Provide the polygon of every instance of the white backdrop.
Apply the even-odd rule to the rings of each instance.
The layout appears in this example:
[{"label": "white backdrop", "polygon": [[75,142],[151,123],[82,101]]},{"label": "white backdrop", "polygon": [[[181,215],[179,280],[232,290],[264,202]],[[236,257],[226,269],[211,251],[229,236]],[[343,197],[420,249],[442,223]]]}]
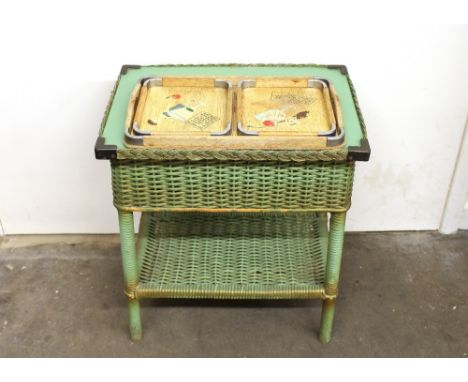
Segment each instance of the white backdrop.
[{"label": "white backdrop", "polygon": [[[50,6],[43,1],[28,4],[28,13],[20,1],[1,14],[0,105],[2,118],[0,128],[0,217],[5,234],[34,233],[86,233],[117,232],[116,214],[111,203],[110,167],[107,161],[95,161],[93,152],[94,144],[109,94],[122,64],[255,62],[330,63],[346,64],[355,84],[367,126],[372,152],[370,163],[358,163],[352,207],[347,224],[347,230],[393,230],[438,229],[468,109],[468,28],[464,26],[366,26],[350,24],[332,28],[310,22],[307,12],[294,7],[273,9],[264,18],[261,4],[227,10],[202,7],[200,3],[125,2],[85,7],[64,2]],[[256,14],[261,22],[252,23],[247,14]],[[298,17],[309,22],[297,22]]]}]

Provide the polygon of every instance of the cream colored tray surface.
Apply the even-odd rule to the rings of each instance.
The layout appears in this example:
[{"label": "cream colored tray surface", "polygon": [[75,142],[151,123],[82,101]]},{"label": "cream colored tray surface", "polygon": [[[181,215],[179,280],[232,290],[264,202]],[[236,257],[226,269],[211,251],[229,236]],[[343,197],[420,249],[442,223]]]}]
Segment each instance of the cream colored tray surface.
[{"label": "cream colored tray surface", "polygon": [[206,149],[210,148],[235,149],[314,149],[341,145],[344,140],[344,129],[338,97],[329,81],[315,78],[267,77],[248,78],[238,77],[217,78],[211,77],[165,77],[144,79],[139,82],[133,91],[128,109],[125,131],[126,145],[132,145],[168,148]]}]

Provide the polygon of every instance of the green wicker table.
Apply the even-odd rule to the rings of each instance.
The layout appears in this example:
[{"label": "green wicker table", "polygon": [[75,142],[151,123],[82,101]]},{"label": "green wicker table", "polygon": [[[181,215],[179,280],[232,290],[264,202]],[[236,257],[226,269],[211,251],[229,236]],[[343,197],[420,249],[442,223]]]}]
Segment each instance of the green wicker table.
[{"label": "green wicker table", "polygon": [[[320,340],[326,342],[330,341],[340,270],[346,213],[350,206],[355,161],[369,159],[370,151],[363,122],[352,83],[345,66],[329,65],[253,65],[141,66],[125,65],[122,69],[111,96],[95,148],[96,159],[109,159],[111,163],[114,204],[119,214],[122,259],[129,310],[130,336],[137,341],[142,335],[139,299],[144,298],[286,299],[302,299],[317,298],[323,300]],[[333,83],[340,101],[346,134],[342,145],[317,149],[235,149],[224,148],[169,149],[127,145],[123,136],[132,89],[142,78],[170,76],[310,76],[323,78]],[[134,211],[143,213],[137,239],[134,230]]]}]

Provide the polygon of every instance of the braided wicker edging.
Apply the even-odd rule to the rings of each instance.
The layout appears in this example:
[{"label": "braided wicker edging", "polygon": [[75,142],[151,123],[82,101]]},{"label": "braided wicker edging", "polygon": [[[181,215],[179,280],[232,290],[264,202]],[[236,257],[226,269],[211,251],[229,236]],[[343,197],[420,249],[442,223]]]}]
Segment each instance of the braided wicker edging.
[{"label": "braided wicker edging", "polygon": [[367,132],[366,127],[362,113],[358,100],[355,88],[353,83],[349,75],[346,75],[351,92],[353,100],[357,112],[359,123],[360,121],[361,128],[363,135],[364,138],[367,138]]},{"label": "braided wicker edging", "polygon": [[300,151],[277,151],[271,150],[267,151],[253,150],[229,150],[219,151],[197,150],[156,150],[148,148],[149,149],[120,149],[116,152],[118,160],[126,159],[141,160],[148,159],[161,161],[170,160],[208,160],[213,159],[217,160],[254,161],[292,161],[296,162],[317,161],[345,161],[347,156],[347,150]]},{"label": "braided wicker edging", "polygon": [[[277,287],[266,290],[238,290],[234,291],[228,290],[215,290],[211,288],[193,290],[176,288],[170,289],[153,287],[145,285],[139,285],[134,292],[134,298],[205,298],[228,299],[324,299],[329,298],[322,287],[309,288],[300,290],[293,288],[281,290]],[[335,296],[330,297],[335,299]]]}]

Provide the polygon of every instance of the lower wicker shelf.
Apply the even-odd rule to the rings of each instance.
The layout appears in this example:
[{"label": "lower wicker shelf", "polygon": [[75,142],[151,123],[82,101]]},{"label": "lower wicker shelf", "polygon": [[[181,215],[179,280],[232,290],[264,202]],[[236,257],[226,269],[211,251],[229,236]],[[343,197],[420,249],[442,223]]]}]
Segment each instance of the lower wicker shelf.
[{"label": "lower wicker shelf", "polygon": [[139,271],[139,281],[135,291],[135,297],[200,298],[244,299],[325,298],[324,286],[327,242],[327,228],[315,213],[283,213],[279,214],[267,213],[262,214],[234,213],[182,213],[145,213],[140,228],[138,257]]}]

